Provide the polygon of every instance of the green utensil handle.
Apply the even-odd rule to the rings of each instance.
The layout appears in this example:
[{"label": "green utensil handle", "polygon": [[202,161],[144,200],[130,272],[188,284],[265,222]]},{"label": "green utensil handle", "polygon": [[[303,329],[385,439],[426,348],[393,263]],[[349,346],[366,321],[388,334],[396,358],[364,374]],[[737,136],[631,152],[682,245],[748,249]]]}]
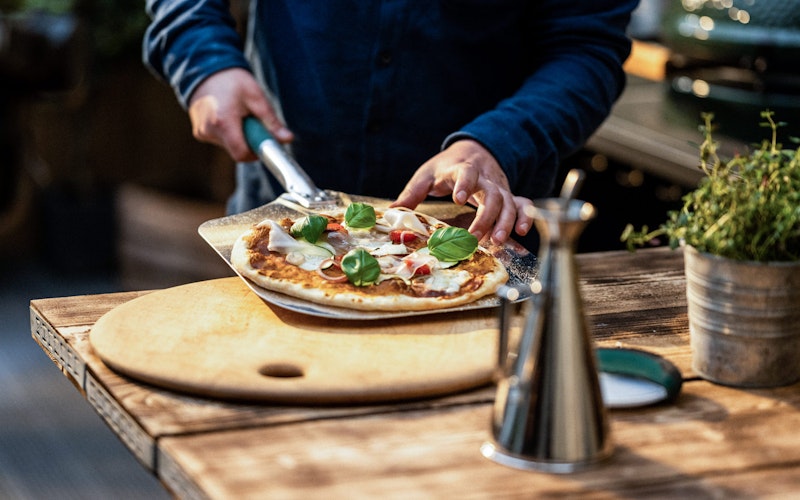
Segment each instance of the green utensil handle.
[{"label": "green utensil handle", "polygon": [[253,116],[247,116],[243,122],[243,131],[248,145],[254,153],[258,153],[259,150],[262,143],[266,141],[275,141],[275,139],[261,122]]}]

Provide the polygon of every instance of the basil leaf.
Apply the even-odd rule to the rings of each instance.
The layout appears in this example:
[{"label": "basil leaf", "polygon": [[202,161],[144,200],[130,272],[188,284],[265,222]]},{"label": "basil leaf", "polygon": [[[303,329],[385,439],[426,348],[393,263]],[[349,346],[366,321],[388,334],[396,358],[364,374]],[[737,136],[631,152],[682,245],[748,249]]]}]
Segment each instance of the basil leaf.
[{"label": "basil leaf", "polygon": [[347,207],[345,214],[345,221],[348,226],[352,228],[368,229],[374,226],[376,222],[376,217],[374,208],[370,205],[365,203],[352,203]]},{"label": "basil leaf", "polygon": [[319,238],[325,230],[329,221],[326,217],[318,215],[310,215],[296,221],[291,228],[291,234],[296,237],[302,236],[306,240],[311,243],[316,243]]},{"label": "basil leaf", "polygon": [[478,244],[477,238],[464,228],[452,227],[438,228],[430,237],[427,245],[431,255],[442,261],[452,262],[464,260],[470,258],[477,248]]},{"label": "basil leaf", "polygon": [[377,260],[363,248],[357,248],[350,251],[342,258],[341,265],[342,270],[348,278],[351,283],[357,286],[367,286],[375,283],[380,275],[380,266]]}]

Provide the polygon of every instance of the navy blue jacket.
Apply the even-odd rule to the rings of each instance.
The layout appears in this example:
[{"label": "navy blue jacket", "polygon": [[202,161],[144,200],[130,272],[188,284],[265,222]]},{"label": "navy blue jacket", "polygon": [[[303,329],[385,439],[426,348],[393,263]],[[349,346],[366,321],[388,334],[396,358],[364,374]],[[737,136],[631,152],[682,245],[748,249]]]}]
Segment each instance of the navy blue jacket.
[{"label": "navy blue jacket", "polygon": [[515,194],[535,198],[549,194],[560,160],[580,147],[608,115],[625,82],[622,64],[631,49],[625,30],[636,0],[252,0],[246,42],[240,40],[226,0],[147,0],[147,10],[153,20],[144,40],[144,62],[173,87],[184,107],[196,86],[215,71],[232,67],[250,68],[277,100],[287,125],[296,135],[291,152],[320,187],[389,198],[396,197],[417,168],[451,142],[467,136],[480,142],[493,154],[507,174]]}]

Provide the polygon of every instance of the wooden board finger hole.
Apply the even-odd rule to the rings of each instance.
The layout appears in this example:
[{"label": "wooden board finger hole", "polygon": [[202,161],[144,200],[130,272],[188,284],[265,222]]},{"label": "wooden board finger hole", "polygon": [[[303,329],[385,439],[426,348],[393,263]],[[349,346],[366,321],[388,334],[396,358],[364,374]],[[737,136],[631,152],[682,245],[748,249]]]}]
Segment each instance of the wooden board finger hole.
[{"label": "wooden board finger hole", "polygon": [[277,378],[296,378],[305,376],[305,373],[303,369],[295,364],[286,362],[279,363],[270,363],[263,366],[257,371],[264,377]]}]

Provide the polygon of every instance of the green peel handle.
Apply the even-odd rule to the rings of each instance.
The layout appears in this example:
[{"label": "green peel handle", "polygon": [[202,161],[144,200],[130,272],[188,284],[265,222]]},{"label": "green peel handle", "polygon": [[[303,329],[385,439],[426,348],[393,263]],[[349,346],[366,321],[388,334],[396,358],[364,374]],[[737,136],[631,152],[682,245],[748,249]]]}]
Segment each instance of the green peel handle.
[{"label": "green peel handle", "polygon": [[253,152],[258,153],[259,150],[262,143],[269,140],[275,140],[263,124],[256,118],[252,116],[247,116],[243,122],[243,130],[247,143]]}]

